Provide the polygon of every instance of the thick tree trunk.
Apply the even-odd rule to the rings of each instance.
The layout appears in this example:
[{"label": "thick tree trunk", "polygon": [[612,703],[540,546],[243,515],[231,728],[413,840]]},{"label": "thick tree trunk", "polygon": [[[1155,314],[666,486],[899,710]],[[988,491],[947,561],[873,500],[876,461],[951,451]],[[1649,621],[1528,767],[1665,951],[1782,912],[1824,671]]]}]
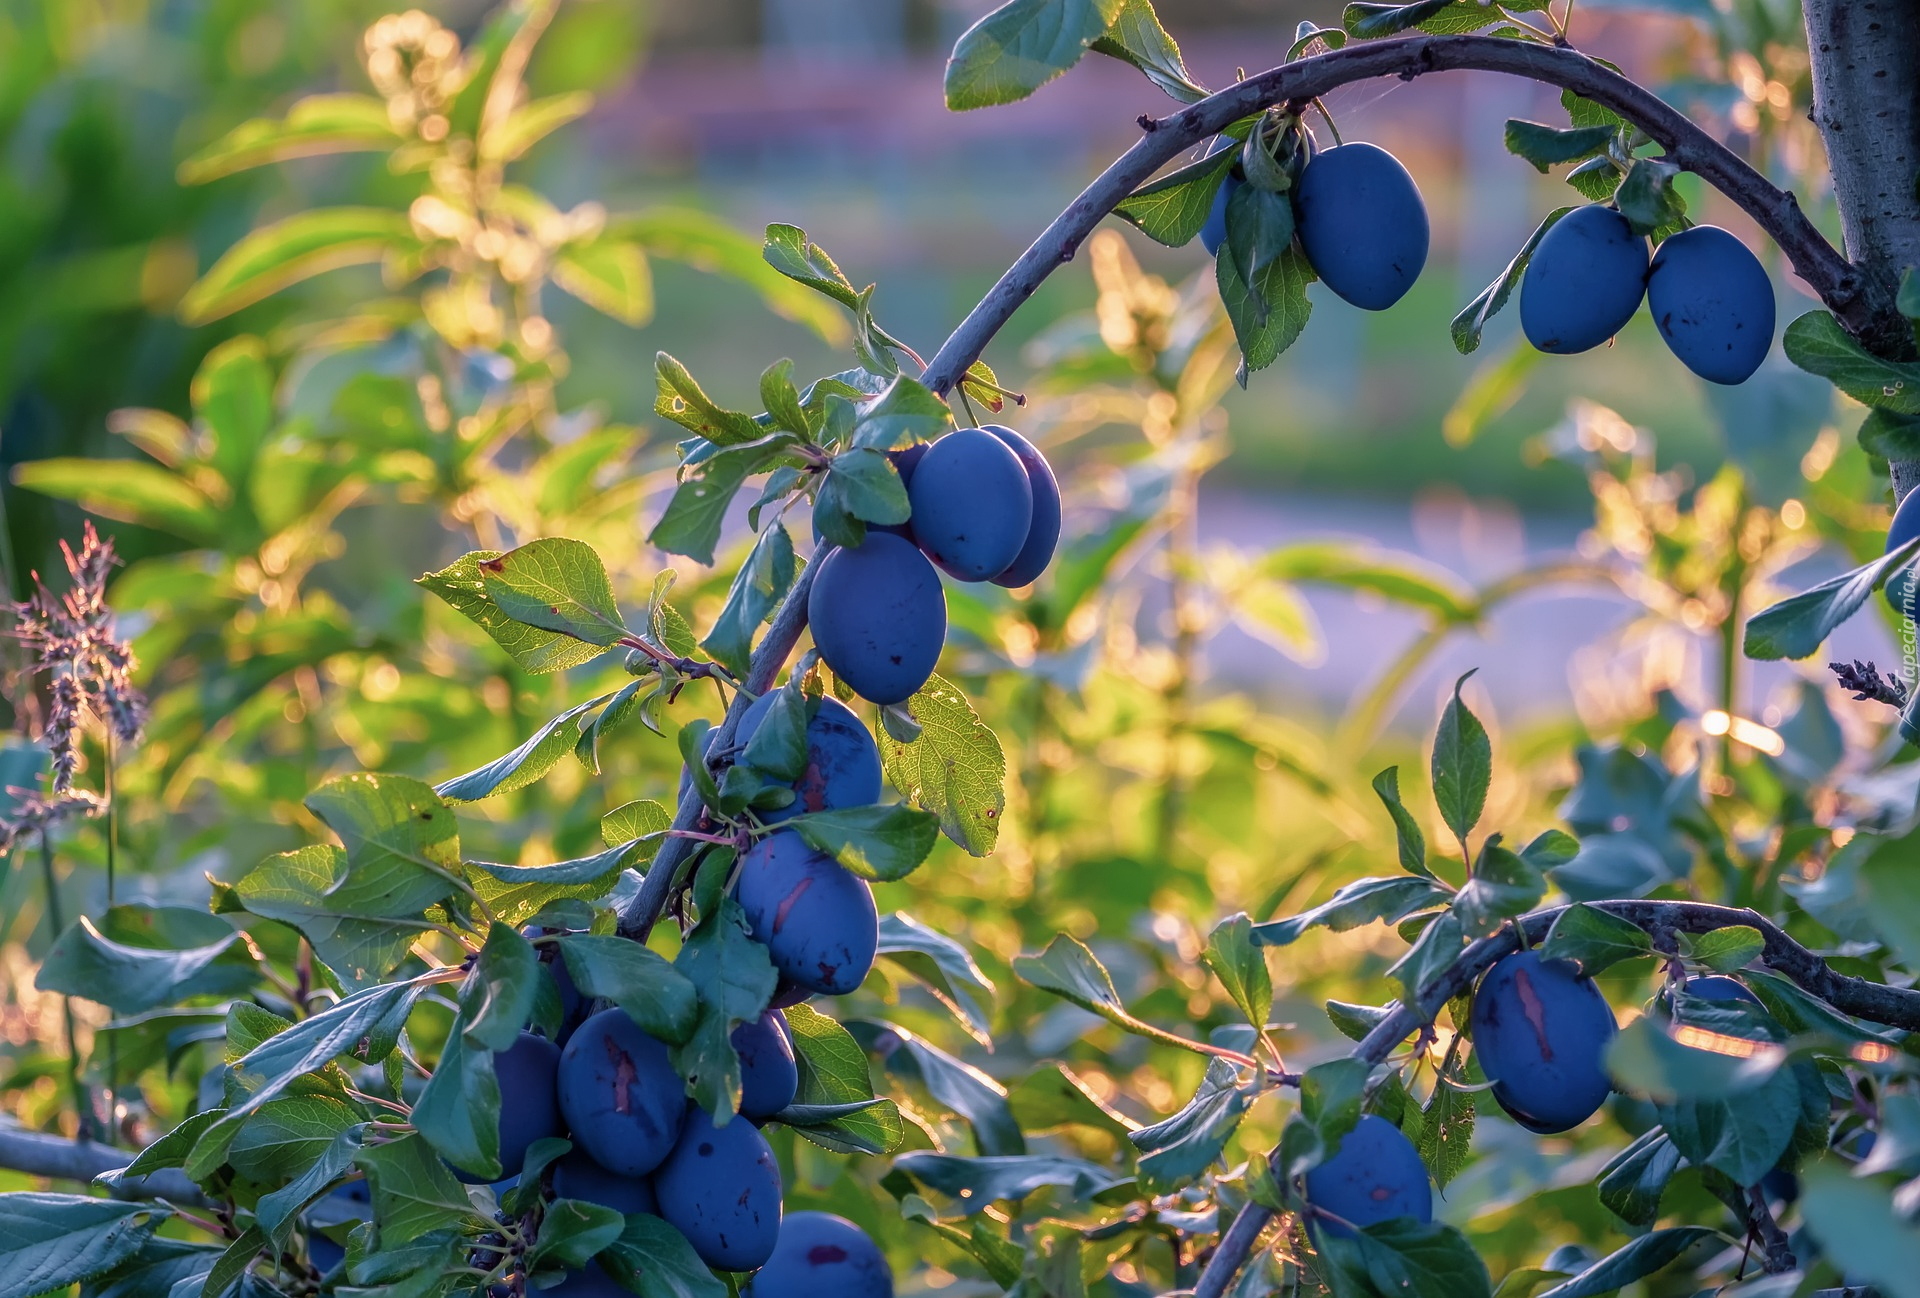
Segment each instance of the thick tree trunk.
[{"label": "thick tree trunk", "polygon": [[[1825,139],[1842,225],[1845,253],[1860,273],[1860,292],[1871,305],[1871,323],[1859,340],[1873,352],[1893,358],[1910,358],[1915,352],[1912,328],[1893,305],[1902,271],[1920,266],[1920,0],[1804,0],[1813,87],[1813,119]],[[1893,463],[1894,490],[1899,498],[1920,483],[1920,461]]]}]

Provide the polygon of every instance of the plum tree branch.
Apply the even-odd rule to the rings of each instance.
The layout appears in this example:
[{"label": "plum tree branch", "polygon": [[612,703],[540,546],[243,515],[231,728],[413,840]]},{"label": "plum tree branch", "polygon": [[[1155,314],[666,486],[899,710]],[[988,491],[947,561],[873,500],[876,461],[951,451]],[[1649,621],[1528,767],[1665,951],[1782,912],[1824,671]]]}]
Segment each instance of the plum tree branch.
[{"label": "plum tree branch", "polygon": [[922,381],[939,393],[949,391],[1012,315],[1056,268],[1071,259],[1099,221],[1169,162],[1236,121],[1279,103],[1306,103],[1346,83],[1391,76],[1407,80],[1435,71],[1478,70],[1516,75],[1566,89],[1614,111],[1664,147],[1671,161],[1704,179],[1739,205],[1783,250],[1797,273],[1852,333],[1865,339],[1885,335],[1891,302],[1867,291],[1862,275],[1813,227],[1791,192],[1780,189],[1655,93],[1573,49],[1474,35],[1417,35],[1354,44],[1263,72],[1160,120],[1142,119],[1148,133],[1081,193],[1020,257],[959,326],[930,362]]},{"label": "plum tree branch", "polygon": [[[771,687],[807,625],[807,602],[819,565],[833,550],[824,544],[794,582],[777,611],[772,624],[751,657],[747,677],[733,699],[712,741],[714,751],[723,752],[731,744],[741,718],[752,701]],[[644,942],[670,899],[680,871],[698,844],[690,837],[706,807],[696,791],[680,799],[673,824],[649,868],[642,886],[621,917],[617,929],[620,935]]]},{"label": "plum tree branch", "polygon": [[[128,1151],[92,1142],[24,1130],[9,1125],[0,1127],[0,1167],[45,1178],[91,1185],[98,1176],[126,1167],[132,1158]],[[165,1199],[188,1204],[205,1204],[206,1198],[193,1182],[178,1170],[164,1170],[142,1177],[113,1182],[110,1189],[115,1198],[129,1199]]]},{"label": "plum tree branch", "polygon": [[[1839,973],[1771,921],[1751,910],[1704,903],[1632,900],[1588,903],[1649,931],[1702,933],[1743,924],[1761,932],[1765,945],[1759,960],[1844,1014],[1908,1031],[1920,1029],[1920,991],[1891,987]],[[1518,948],[1518,934],[1510,924],[1491,936],[1467,945],[1454,962],[1419,990],[1411,1005],[1397,1005],[1350,1053],[1373,1066],[1382,1063],[1403,1040],[1432,1023],[1447,1002],[1468,990],[1489,967]],[[1193,1291],[1196,1298],[1223,1298],[1275,1213],[1250,1202],[1229,1227]],[[1519,920],[1530,945],[1542,941],[1565,906],[1537,911]],[[1283,1177],[1285,1169],[1275,1166],[1274,1176]]]}]

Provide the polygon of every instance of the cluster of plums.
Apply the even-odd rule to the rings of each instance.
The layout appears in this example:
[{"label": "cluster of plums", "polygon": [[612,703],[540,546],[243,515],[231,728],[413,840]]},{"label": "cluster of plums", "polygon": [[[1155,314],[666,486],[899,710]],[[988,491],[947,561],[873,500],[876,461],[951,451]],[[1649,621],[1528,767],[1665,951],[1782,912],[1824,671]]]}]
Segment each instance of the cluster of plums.
[{"label": "cluster of plums", "polygon": [[[1596,986],[1570,962],[1544,959],[1531,950],[1502,957],[1483,976],[1474,995],[1469,1023],[1475,1054],[1501,1108],[1523,1127],[1544,1134],[1566,1131],[1593,1116],[1613,1089],[1602,1062],[1617,1029],[1614,1013]],[[1368,1114],[1343,1140],[1335,1155],[1306,1173],[1305,1194],[1323,1229],[1339,1234],[1396,1217],[1432,1220],[1432,1195],[1427,1170],[1415,1147],[1398,1128],[1384,1118]],[[1706,978],[1689,981],[1688,992],[1715,998],[1718,982],[1752,998],[1737,981]]]},{"label": "cluster of plums", "polygon": [[908,491],[911,517],[902,525],[870,526],[863,544],[834,551],[821,565],[807,604],[815,645],[831,670],[861,697],[885,706],[906,701],[930,679],[943,647],[947,623],[945,597],[935,567],[964,582],[989,581],[1012,589],[1029,585],[1043,573],[1054,553],[1061,527],[1061,499],[1057,481],[1042,453],[1018,432],[997,424],[954,431],[935,441],[888,453]]},{"label": "cluster of plums", "polygon": [[[718,1270],[758,1273],[744,1293],[769,1298],[892,1298],[891,1274],[879,1249],[857,1226],[823,1213],[783,1214],[780,1167],[759,1127],[793,1102],[798,1084],[797,1064],[785,1016],[775,1009],[733,1030],[743,1080],[738,1118],[721,1123],[689,1099],[665,1044],[648,1035],[620,1008],[595,1012],[566,1035],[564,1047],[530,1031],[494,1060],[500,1089],[499,1154],[506,1185],[522,1172],[529,1148],[540,1139],[566,1135],[575,1146],[547,1171],[553,1198],[586,1201],[626,1214],[657,1214],[680,1230],[703,1261]],[[570,1298],[611,1298],[627,1291],[594,1263],[545,1288],[528,1285],[527,1294],[560,1294]],[[338,1244],[316,1233],[309,1248],[316,1265],[328,1270],[344,1256]],[[352,1204],[366,1203],[365,1182],[352,1182],[335,1193]],[[573,998],[562,966],[555,966],[564,1002]]]},{"label": "cluster of plums", "polygon": [[[1920,536],[1920,491],[1910,491],[1901,501],[1894,514],[1886,541],[1885,552],[1890,554]],[[1884,587],[1884,595],[1897,614],[1905,618],[1914,618],[1920,611],[1916,604],[1915,566],[1911,564],[1888,577]]]},{"label": "cluster of plums", "polygon": [[[1383,311],[1404,296],[1424,267],[1431,235],[1425,204],[1411,175],[1392,154],[1370,143],[1354,142],[1311,153],[1289,192],[1300,249],[1317,276],[1338,296],[1356,307]],[[1237,162],[1216,191],[1213,206],[1199,236],[1209,254],[1217,256],[1227,237],[1228,207],[1244,181]],[[1237,147],[1239,142],[1223,136],[1214,148]]]},{"label": "cluster of plums", "polygon": [[1774,290],[1762,264],[1736,236],[1716,226],[1696,226],[1665,238],[1650,258],[1647,242],[1615,208],[1595,203],[1575,209],[1555,223],[1540,240],[1522,277],[1520,310],[1523,332],[1537,350],[1560,354],[1582,353],[1607,341],[1621,330],[1646,299],[1660,333],[1675,356],[1697,375],[1714,383],[1742,383],[1760,367],[1771,345],[1775,320]]}]

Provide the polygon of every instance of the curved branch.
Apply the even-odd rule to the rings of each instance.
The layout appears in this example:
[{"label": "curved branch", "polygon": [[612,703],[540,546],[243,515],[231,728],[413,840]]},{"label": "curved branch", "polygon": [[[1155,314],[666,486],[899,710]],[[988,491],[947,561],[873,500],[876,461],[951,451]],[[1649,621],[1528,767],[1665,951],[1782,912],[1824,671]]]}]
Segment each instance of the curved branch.
[{"label": "curved branch", "polygon": [[[1920,991],[1891,987],[1839,973],[1768,919],[1751,910],[1702,903],[1657,901],[1588,902],[1647,931],[1662,930],[1701,933],[1742,924],[1757,929],[1766,941],[1760,961],[1843,1013],[1906,1031],[1920,1030]],[[1489,967],[1518,948],[1518,940],[1511,925],[1494,935],[1467,945],[1456,961],[1422,988],[1411,1005],[1399,1005],[1356,1046],[1351,1055],[1377,1066],[1405,1039],[1431,1023],[1448,1001],[1468,990]],[[1193,1291],[1196,1298],[1222,1298],[1275,1214],[1250,1202],[1233,1221]],[[1537,911],[1521,919],[1529,944],[1541,941],[1567,906]]]},{"label": "curved branch", "polygon": [[[87,1141],[77,1140],[0,1125],[0,1167],[49,1179],[71,1181],[90,1187],[98,1177],[126,1167],[133,1157],[128,1151]],[[196,1205],[207,1202],[199,1187],[178,1170],[164,1170],[142,1177],[109,1182],[107,1187],[116,1199],[164,1199]]]},{"label": "curved branch", "polygon": [[[769,690],[807,625],[807,602],[819,565],[833,550],[824,544],[796,579],[777,612],[772,625],[752,655],[743,688],[737,692],[712,742],[715,751],[725,751],[732,741],[742,715],[754,699]],[[619,920],[618,934],[644,942],[669,900],[680,871],[697,845],[688,837],[706,808],[696,793],[680,799],[670,832],[650,865],[642,887]]]},{"label": "curved branch", "polygon": [[1352,45],[1266,71],[1163,119],[1142,119],[1149,132],[1081,193],[1014,264],[934,356],[922,381],[938,392],[948,392],[1016,310],[1059,265],[1071,259],[1102,217],[1173,159],[1233,123],[1272,105],[1308,101],[1354,81],[1393,76],[1406,81],[1433,71],[1476,70],[1506,73],[1561,87],[1613,110],[1665,148],[1670,160],[1707,181],[1742,207],[1783,250],[1797,273],[1853,334],[1878,336],[1876,303],[1857,270],[1811,225],[1792,193],[1776,188],[1756,170],[1654,93],[1574,50],[1493,37],[1417,35]]}]

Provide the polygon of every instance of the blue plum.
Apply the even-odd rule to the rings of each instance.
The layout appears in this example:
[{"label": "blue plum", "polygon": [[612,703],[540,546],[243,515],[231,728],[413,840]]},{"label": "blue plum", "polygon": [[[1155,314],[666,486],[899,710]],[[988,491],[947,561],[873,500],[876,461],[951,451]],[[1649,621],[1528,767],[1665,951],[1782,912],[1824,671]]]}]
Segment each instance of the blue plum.
[{"label": "blue plum", "polygon": [[1772,343],[1775,321],[1775,299],[1772,283],[1758,258],[1733,234],[1716,226],[1697,226],[1664,239],[1653,257],[1646,287],[1648,306],[1659,331],[1676,357],[1696,375],[1724,386],[1742,383],[1760,367]]},{"label": "blue plum", "polygon": [[1326,286],[1348,303],[1368,310],[1385,310],[1403,297],[1424,267],[1431,238],[1427,213],[1414,179],[1393,155],[1371,144],[1357,141],[1315,153],[1302,171],[1292,195],[1299,241],[1309,263]]},{"label": "blue plum", "polygon": [[943,570],[961,581],[985,581],[1008,569],[1020,555],[1033,521],[1033,495],[1028,473],[1011,446],[985,429],[971,428],[954,431],[934,442],[915,470],[909,493],[915,536],[922,550]]},{"label": "blue plum", "polygon": [[776,1158],[761,1133],[749,1122],[737,1119],[716,1127],[710,1114],[696,1108],[689,1114],[682,1135],[654,1177],[663,1217],[681,1231],[707,1265],[730,1271],[754,1270],[766,1262],[776,1247],[782,1216],[782,1182]]},{"label": "blue plum", "polygon": [[810,847],[794,831],[779,831],[762,838],[742,857],[736,894],[754,937],[767,947],[775,968],[790,981],[817,993],[840,996],[856,989],[870,971],[878,948],[878,918],[869,884]]},{"label": "blue plum", "polygon": [[880,1249],[860,1227],[839,1216],[815,1210],[785,1214],[773,1254],[743,1291],[743,1298],[894,1298],[893,1276]]},{"label": "blue plum", "polygon": [[459,1180],[473,1185],[518,1176],[528,1149],[537,1140],[564,1134],[557,1091],[561,1049],[544,1037],[523,1030],[512,1047],[495,1055],[494,1066],[500,1092],[499,1141],[500,1177],[480,1176],[452,1168]]},{"label": "blue plum", "polygon": [[1057,479],[1041,451],[1015,430],[1001,425],[985,425],[984,429],[1012,449],[1027,473],[1032,501],[1031,519],[1025,541],[1012,563],[1004,570],[991,578],[994,583],[1013,590],[1028,585],[1044,573],[1054,554],[1060,535],[1062,518],[1061,497]]},{"label": "blue plum", "polygon": [[836,550],[822,562],[808,600],[809,622],[816,646],[829,667],[860,696],[883,706],[904,701],[918,691],[933,673],[943,647],[947,623],[945,595],[937,573],[922,551],[900,537],[870,533],[860,547]]},{"label": "blue plum", "polygon": [[769,1003],[771,1008],[781,1010],[800,1004],[812,999],[818,993],[783,976],[777,982],[774,993]]},{"label": "blue plum", "polygon": [[553,1165],[551,1183],[554,1197],[586,1201],[613,1209],[624,1214],[639,1213],[658,1214],[658,1203],[650,1182],[644,1177],[628,1176],[610,1172],[593,1159],[585,1150],[576,1147]]},{"label": "blue plum", "polygon": [[631,1177],[649,1173],[669,1154],[687,1115],[684,1084],[671,1065],[667,1047],[647,1034],[617,1006],[590,1017],[573,1035],[560,1057],[560,1104],[575,1143],[608,1171]]},{"label": "blue plum", "polygon": [[1618,1026],[1612,1010],[1592,980],[1581,976],[1572,962],[1543,960],[1535,951],[1521,951],[1500,959],[1484,976],[1474,996],[1470,1022],[1475,1052],[1502,1108],[1520,1124],[1543,1135],[1568,1130],[1586,1120],[1605,1102],[1612,1088],[1602,1060]]},{"label": "blue plum", "polygon": [[1734,978],[1717,975],[1690,978],[1684,986],[1685,993],[1692,997],[1712,1001],[1742,1001],[1758,1005],[1760,1001],[1746,986]]},{"label": "blue plum", "polygon": [[[1920,620],[1920,584],[1915,581],[1916,568],[1920,568],[1920,559],[1916,559],[1908,566],[1890,576],[1883,587],[1884,596],[1897,613],[1910,619]],[[1890,525],[1884,552],[1890,554],[1920,536],[1920,491],[1911,491],[1900,501]]]},{"label": "blue plum", "polygon": [[1523,332],[1534,347],[1549,354],[1581,353],[1608,341],[1630,320],[1644,297],[1649,266],[1648,246],[1618,211],[1598,204],[1576,208],[1551,227],[1537,246],[1521,279],[1520,312]]},{"label": "blue plum", "polygon": [[793,1103],[798,1087],[797,1063],[785,1017],[777,1010],[770,1009],[753,1021],[740,1024],[732,1032],[731,1041],[739,1057],[742,1077],[741,1114],[751,1120],[763,1121]]},{"label": "blue plum", "polygon": [[1339,1220],[1317,1217],[1322,1229],[1344,1237],[1353,1234],[1353,1229],[1404,1216],[1428,1223],[1432,1218],[1432,1191],[1426,1168],[1414,1146],[1394,1124],[1376,1115],[1364,1115],[1344,1138],[1335,1154],[1305,1174],[1306,1199],[1311,1206]]},{"label": "blue plum", "polygon": [[[822,697],[807,727],[807,768],[794,787],[797,797],[786,807],[758,812],[762,820],[776,824],[799,814],[873,804],[880,799],[882,774],[879,753],[872,735],[857,714],[833,697]],[[736,732],[741,746],[749,742],[772,706],[774,695],[770,692],[754,702],[743,715]]]}]

